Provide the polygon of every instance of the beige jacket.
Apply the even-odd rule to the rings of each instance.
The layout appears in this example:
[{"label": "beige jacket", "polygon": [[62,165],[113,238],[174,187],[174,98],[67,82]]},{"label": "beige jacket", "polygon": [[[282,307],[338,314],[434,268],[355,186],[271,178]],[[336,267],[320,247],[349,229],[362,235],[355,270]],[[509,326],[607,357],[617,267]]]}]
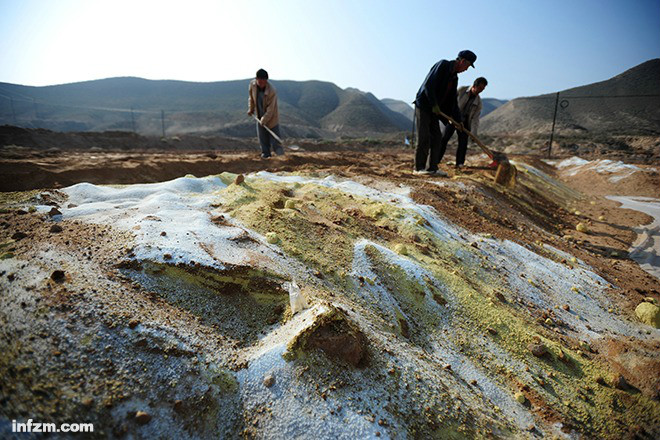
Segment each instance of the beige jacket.
[{"label": "beige jacket", "polygon": [[467,114],[467,118],[461,122],[469,129],[469,131],[476,135],[478,130],[480,115],[482,108],[482,102],[479,95],[476,96],[472,102],[469,109],[465,109],[469,98],[469,93],[470,87],[465,86],[458,88],[457,95],[458,106],[462,115]]},{"label": "beige jacket", "polygon": [[[262,124],[271,129],[279,124],[279,116],[277,98],[277,93],[275,87],[268,81],[264,94],[264,113],[261,117]],[[248,102],[249,112],[258,116],[257,113],[257,91],[258,87],[255,78],[249,83],[249,97]]]}]

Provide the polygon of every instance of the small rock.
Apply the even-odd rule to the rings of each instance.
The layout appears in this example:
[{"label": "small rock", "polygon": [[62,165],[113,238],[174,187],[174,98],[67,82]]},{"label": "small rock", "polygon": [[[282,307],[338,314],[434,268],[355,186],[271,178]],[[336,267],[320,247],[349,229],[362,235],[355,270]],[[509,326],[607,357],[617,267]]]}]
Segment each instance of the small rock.
[{"label": "small rock", "polygon": [[62,214],[57,208],[53,207],[48,213],[48,215],[52,217],[57,215],[61,215]]},{"label": "small rock", "polygon": [[151,415],[143,411],[137,411],[136,416],[135,414],[135,419],[137,423],[143,425],[147,423],[152,419]]},{"label": "small rock", "polygon": [[10,237],[14,240],[18,240],[17,241],[27,237],[27,234],[19,231],[15,233]]},{"label": "small rock", "polygon": [[167,236],[167,235],[166,231],[163,231],[159,234],[162,236]]},{"label": "small rock", "polygon": [[287,199],[285,203],[285,208],[288,209],[294,209],[296,208],[296,204],[295,200],[291,199]]},{"label": "small rock", "polygon": [[598,376],[595,378],[595,382],[600,385],[606,385],[606,383],[603,377],[602,376]]},{"label": "small rock", "polygon": [[558,356],[559,360],[566,363],[569,359],[567,355],[560,349],[559,352]]},{"label": "small rock", "polygon": [[396,252],[401,255],[408,255],[408,250],[406,246],[402,244],[397,244],[394,249],[395,251]]},{"label": "small rock", "polygon": [[275,380],[274,376],[271,375],[267,375],[264,379],[263,384],[265,385],[263,386],[269,387],[269,388],[275,384]]},{"label": "small rock", "polygon": [[51,226],[49,231],[52,233],[58,233],[63,231],[61,230],[63,230],[61,226],[55,224]]},{"label": "small rock", "polygon": [[529,343],[528,348],[533,355],[537,357],[541,357],[547,354],[547,349],[543,344],[539,343]]},{"label": "small rock", "polygon": [[488,327],[487,329],[488,333],[492,334],[493,335],[497,335],[498,331],[491,327]]},{"label": "small rock", "polygon": [[587,233],[589,232],[589,230],[586,224],[581,222],[576,225],[576,229],[578,232]]},{"label": "small rock", "polygon": [[266,238],[267,242],[271,244],[275,244],[279,242],[279,238],[275,232],[270,232],[266,234]]},{"label": "small rock", "polygon": [[564,304],[563,306],[562,304],[562,309],[566,311],[570,311],[570,306],[568,304]]},{"label": "small rock", "polygon": [[88,408],[92,406],[94,402],[95,401],[91,398],[86,398],[81,401],[82,405]]},{"label": "small rock", "polygon": [[656,306],[656,305],[649,302],[641,302],[635,309],[635,313],[638,319],[644,323],[656,328],[660,328],[660,307]]},{"label": "small rock", "polygon": [[163,258],[166,260],[170,260],[172,259],[172,255],[168,253],[167,253],[163,255]]},{"label": "small rock", "polygon": [[51,275],[51,279],[56,282],[60,282],[64,281],[65,277],[65,272],[61,270],[54,270]]},{"label": "small rock", "polygon": [[626,379],[620,374],[617,375],[612,378],[612,386],[620,390],[626,389],[628,385]]},{"label": "small rock", "polygon": [[129,321],[128,325],[130,329],[134,329],[136,327],[140,324],[140,321],[136,319],[133,319]]},{"label": "small rock", "polygon": [[183,401],[181,400],[176,400],[174,404],[174,409],[175,411],[180,412],[183,408]]},{"label": "small rock", "polygon": [[244,175],[240,174],[238,174],[235,179],[234,182],[237,186],[238,185],[242,184],[245,180],[245,179]]},{"label": "small rock", "polygon": [[514,397],[517,402],[521,404],[524,404],[527,400],[523,393],[519,392],[517,393],[515,393]]}]

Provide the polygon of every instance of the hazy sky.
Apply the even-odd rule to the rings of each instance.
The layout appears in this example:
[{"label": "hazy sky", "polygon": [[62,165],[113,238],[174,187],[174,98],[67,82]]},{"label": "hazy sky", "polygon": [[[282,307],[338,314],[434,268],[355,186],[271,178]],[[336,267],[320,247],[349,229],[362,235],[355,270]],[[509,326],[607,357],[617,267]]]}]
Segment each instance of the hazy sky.
[{"label": "hazy sky", "polygon": [[506,99],[552,92],[609,78],[648,59],[660,57],[660,0],[496,0],[488,1],[288,0],[212,1],[190,0],[0,0],[0,82],[41,86],[121,76],[208,82],[252,77],[259,67],[267,69],[272,79],[321,80],[372,92],[379,98],[393,98],[411,101],[430,67],[441,58],[453,59],[460,49],[472,49],[478,56],[476,67],[458,77],[460,84],[469,84],[478,76],[485,76],[490,82],[483,96]]}]

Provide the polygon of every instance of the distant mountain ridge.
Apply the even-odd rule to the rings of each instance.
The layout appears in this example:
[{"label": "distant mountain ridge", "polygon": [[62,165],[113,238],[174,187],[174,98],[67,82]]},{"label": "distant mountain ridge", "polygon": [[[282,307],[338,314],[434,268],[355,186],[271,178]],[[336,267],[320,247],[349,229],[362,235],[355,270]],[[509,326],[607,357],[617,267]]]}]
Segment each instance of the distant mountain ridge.
[{"label": "distant mountain ridge", "polygon": [[508,100],[504,100],[493,98],[482,98],[482,103],[483,107],[480,117],[481,115],[481,119],[490,113],[508,102]]},{"label": "distant mountain ridge", "polygon": [[[37,87],[0,83],[0,125],[5,124],[62,131],[101,131],[112,130],[135,131],[141,134],[162,134],[164,124],[166,134],[220,134],[234,136],[254,136],[254,123],[246,116],[249,79],[242,80],[202,83],[168,80],[150,80],[132,77],[122,77],[51,86]],[[391,109],[372,94],[354,89],[341,89],[332,83],[320,81],[273,81],[278,93],[282,127],[285,135],[310,138],[346,136],[365,136],[409,130],[410,122],[404,115]]]},{"label": "distant mountain ridge", "polygon": [[[619,134],[625,135],[629,134],[660,135],[660,59],[652,59],[628,70],[608,80],[560,91],[556,123],[556,129],[564,133]],[[555,107],[556,94],[545,94],[540,96],[517,98],[508,102],[487,115],[481,122],[480,132],[490,134],[520,134],[550,131]]]}]

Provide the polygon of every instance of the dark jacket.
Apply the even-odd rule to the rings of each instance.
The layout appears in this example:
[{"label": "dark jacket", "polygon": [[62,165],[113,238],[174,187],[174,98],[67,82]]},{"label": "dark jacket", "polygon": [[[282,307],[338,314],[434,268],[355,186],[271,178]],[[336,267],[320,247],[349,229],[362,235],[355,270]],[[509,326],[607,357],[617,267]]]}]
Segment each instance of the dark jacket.
[{"label": "dark jacket", "polygon": [[[457,92],[458,76],[454,71],[455,61],[441,60],[433,66],[427,75],[416,96],[415,105],[422,110],[431,113],[434,106],[437,104],[441,111],[448,115],[452,116],[456,121],[461,122],[461,117],[457,103]],[[445,123],[444,118],[439,118]]]}]

